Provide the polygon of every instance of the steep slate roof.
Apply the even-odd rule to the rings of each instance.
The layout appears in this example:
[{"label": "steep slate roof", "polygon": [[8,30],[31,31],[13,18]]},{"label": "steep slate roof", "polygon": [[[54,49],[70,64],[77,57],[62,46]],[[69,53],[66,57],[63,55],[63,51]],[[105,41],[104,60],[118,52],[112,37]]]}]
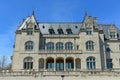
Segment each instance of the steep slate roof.
[{"label": "steep slate roof", "polygon": [[[73,34],[78,34],[79,31],[82,26],[82,22],[50,22],[44,23],[46,22],[41,23],[40,21],[38,24],[35,18],[34,14],[32,14],[32,16],[27,17],[19,27],[18,30],[25,29],[26,29],[26,23],[29,23],[31,21],[35,23],[36,26],[37,24],[37,29],[40,29],[41,33],[44,34],[49,34],[49,29],[52,28],[54,30],[55,34],[58,34],[58,31],[56,31],[60,28],[62,28],[62,29],[65,35],[66,33],[67,35],[66,29],[70,28]],[[103,31],[106,39],[108,39],[108,30],[111,26],[111,24],[96,24],[95,27],[99,29],[100,29],[101,25],[103,27]],[[93,21],[92,17],[90,15],[89,17],[86,15],[85,15],[83,20],[84,22],[86,18],[88,18]],[[120,30],[115,26],[114,26],[117,30],[117,34],[120,35]],[[120,40],[120,36],[118,36],[119,38]],[[88,20],[87,22],[89,22]]]},{"label": "steep slate roof", "polygon": [[[73,34],[78,34],[78,33],[80,29],[82,24],[80,23],[39,23],[39,27],[41,31],[42,34],[49,34],[49,29],[52,28],[53,28],[53,29],[56,35],[57,33],[58,35],[58,31],[56,31],[60,28],[62,28],[62,29],[65,35],[66,33],[67,35],[66,29],[70,28]],[[44,27],[43,28],[43,26],[44,26]]]},{"label": "steep slate roof", "polygon": [[[99,30],[101,26],[103,27],[103,31],[106,39],[108,39],[108,31],[111,26],[111,24],[99,24],[96,26]],[[118,39],[120,39],[120,31],[114,24],[114,26],[117,30],[117,31],[118,36],[119,34]]]}]

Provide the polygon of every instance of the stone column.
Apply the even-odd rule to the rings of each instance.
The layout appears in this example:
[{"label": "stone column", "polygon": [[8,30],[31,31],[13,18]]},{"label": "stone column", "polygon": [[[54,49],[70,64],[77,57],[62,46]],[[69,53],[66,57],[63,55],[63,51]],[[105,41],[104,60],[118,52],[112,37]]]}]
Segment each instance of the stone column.
[{"label": "stone column", "polygon": [[64,71],[66,71],[66,59],[64,57]]},{"label": "stone column", "polygon": [[54,71],[56,71],[56,59],[54,57]]},{"label": "stone column", "polygon": [[44,72],[46,69],[46,59],[44,59]]},{"label": "stone column", "polygon": [[33,62],[33,67],[34,71],[38,71],[39,68],[38,67],[39,63],[37,59],[36,58]]},{"label": "stone column", "polygon": [[74,72],[76,69],[75,58],[74,59]]},{"label": "stone column", "polygon": [[106,49],[104,44],[103,46],[103,50],[104,54],[104,69],[107,69],[106,57],[106,51],[105,53]]}]

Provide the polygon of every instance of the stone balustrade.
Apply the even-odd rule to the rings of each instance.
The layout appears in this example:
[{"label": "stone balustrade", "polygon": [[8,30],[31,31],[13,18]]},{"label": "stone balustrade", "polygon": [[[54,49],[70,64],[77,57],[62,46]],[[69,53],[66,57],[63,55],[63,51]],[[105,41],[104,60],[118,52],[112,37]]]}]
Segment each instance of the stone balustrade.
[{"label": "stone balustrade", "polygon": [[52,38],[51,37],[55,38],[53,37],[64,38],[70,38],[68,37],[73,38],[79,38],[79,35],[78,34],[66,35],[68,34],[56,35],[58,34],[52,35],[47,34],[45,35],[44,33],[43,37],[50,38],[48,37]]},{"label": "stone balustrade", "polygon": [[32,71],[17,71],[13,72],[7,71],[0,72],[0,77],[7,76],[62,76],[60,75],[69,76],[120,76],[120,72],[116,71],[98,71],[100,70],[96,71],[98,70],[94,71],[96,70],[91,71],[93,70],[89,71],[34,71],[30,70]]},{"label": "stone balustrade", "polygon": [[39,53],[73,53],[71,54],[76,53],[82,53],[82,50],[40,50]]}]

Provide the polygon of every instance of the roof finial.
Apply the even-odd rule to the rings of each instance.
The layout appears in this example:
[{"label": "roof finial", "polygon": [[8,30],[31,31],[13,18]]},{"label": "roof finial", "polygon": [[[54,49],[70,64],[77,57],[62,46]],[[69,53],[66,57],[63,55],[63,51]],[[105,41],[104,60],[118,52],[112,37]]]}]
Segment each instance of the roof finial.
[{"label": "roof finial", "polygon": [[86,10],[85,12],[85,16],[87,16],[88,15]]},{"label": "roof finial", "polygon": [[34,9],[32,12],[32,15],[34,15]]}]

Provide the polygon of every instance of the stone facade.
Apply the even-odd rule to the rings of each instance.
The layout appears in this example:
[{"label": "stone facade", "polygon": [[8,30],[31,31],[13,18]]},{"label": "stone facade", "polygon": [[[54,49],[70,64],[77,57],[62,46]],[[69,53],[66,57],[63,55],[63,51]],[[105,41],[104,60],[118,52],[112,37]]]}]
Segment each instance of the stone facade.
[{"label": "stone facade", "polygon": [[[97,19],[87,15],[85,15],[82,22],[67,22],[45,23],[37,22],[33,13],[32,16],[27,17],[18,28],[16,31],[15,41],[14,48],[14,52],[12,58],[12,72],[18,72],[23,73],[28,72],[39,73],[38,77],[42,78],[44,80],[52,79],[56,79],[60,78],[60,80],[61,80],[62,76],[66,77],[63,79],[67,80],[72,79],[72,78],[76,80],[80,79],[82,80],[87,80],[90,78],[89,77],[93,80],[94,80],[95,76],[92,76],[92,77],[88,76],[86,78],[82,79],[80,75],[87,75],[90,71],[91,75],[93,72],[98,78],[100,74],[105,75],[102,73],[106,72],[107,74],[104,79],[106,80],[109,77],[106,77],[112,74],[113,75],[116,73],[111,73],[112,71],[116,71],[118,76],[119,75],[120,63],[120,36],[120,32],[117,27],[113,24],[99,24],[97,23]],[[102,76],[100,80],[104,80],[102,78]],[[53,76],[50,78],[48,77]]]}]

